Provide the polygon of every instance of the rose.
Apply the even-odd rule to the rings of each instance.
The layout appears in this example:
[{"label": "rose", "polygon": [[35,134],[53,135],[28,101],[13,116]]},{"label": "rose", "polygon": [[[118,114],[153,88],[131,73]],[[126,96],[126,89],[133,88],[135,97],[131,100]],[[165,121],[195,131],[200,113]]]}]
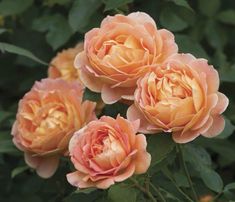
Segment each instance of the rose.
[{"label": "rose", "polygon": [[74,132],[84,126],[89,121],[95,118],[94,113],[95,103],[88,101],[82,103],[83,87],[77,82],[67,82],[61,79],[44,79],[40,82],[36,82],[30,91],[23,98],[19,103],[18,113],[12,131],[14,144],[21,150],[25,152],[25,160],[28,165],[36,169],[39,176],[46,178],[54,174],[57,168],[59,161],[59,157],[67,153],[69,141]]},{"label": "rose", "polygon": [[158,30],[154,21],[147,13],[137,12],[124,16],[119,14],[114,16],[107,16],[102,22],[100,28],[95,28],[85,34],[84,51],[79,54],[78,55],[75,60],[75,65],[78,69],[82,81],[86,87],[95,92],[101,92],[102,99],[107,104],[111,104],[122,98],[125,99],[133,99],[133,94],[136,87],[136,83],[137,79],[149,71],[151,67],[163,62],[171,55],[177,52],[178,48],[174,41],[174,37],[172,33],[164,29]]},{"label": "rose", "polygon": [[173,133],[173,138],[176,142],[181,143],[189,142],[201,134],[206,137],[212,137],[217,135],[224,129],[224,119],[220,114],[225,110],[228,104],[228,100],[226,96],[218,91],[219,85],[219,79],[217,71],[213,67],[209,65],[205,59],[197,59],[189,54],[176,54],[169,59],[165,64],[159,66],[148,73],[144,77],[138,81],[137,88],[134,95],[135,99],[134,104],[128,109],[127,116],[129,120],[141,119],[141,124],[140,131],[147,133],[156,133],[162,131]]},{"label": "rose", "polygon": [[83,43],[79,43],[75,46],[77,47],[67,49],[60,52],[53,58],[50,64],[50,66],[48,70],[48,77],[51,78],[62,78],[62,79],[70,81],[75,80],[80,80],[78,72],[74,66],[74,60],[76,56],[79,52],[83,51],[83,47],[84,45]]},{"label": "rose", "polygon": [[69,143],[69,149],[71,160],[75,167],[76,171],[68,174],[67,177],[68,182],[74,186],[81,188],[94,187],[105,189],[107,188],[116,182],[122,181],[130,177],[134,174],[138,174],[145,173],[150,164],[151,158],[150,154],[146,152],[146,144],[147,144],[145,136],[141,134],[136,135],[139,125],[139,121],[131,122],[119,116],[115,119],[105,116],[103,116],[98,120],[90,122],[89,124],[74,134]]}]

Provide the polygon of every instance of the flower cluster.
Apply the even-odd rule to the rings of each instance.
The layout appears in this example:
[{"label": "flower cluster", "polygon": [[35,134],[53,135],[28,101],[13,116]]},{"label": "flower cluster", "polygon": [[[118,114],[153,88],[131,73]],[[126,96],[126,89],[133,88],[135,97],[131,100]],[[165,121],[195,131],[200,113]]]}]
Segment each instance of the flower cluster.
[{"label": "flower cluster", "polygon": [[[228,100],[226,96],[218,91],[219,87],[219,79],[218,72],[204,59],[199,59],[190,54],[180,54],[172,33],[165,29],[158,29],[153,19],[145,13],[135,12],[126,16],[122,15],[108,16],[102,22],[100,27],[91,30],[85,34],[84,43],[80,43],[74,48],[62,51],[52,61],[48,71],[49,78],[36,83],[20,102],[16,120],[12,129],[13,141],[17,147],[25,153],[25,161],[31,167],[36,169],[39,176],[46,178],[52,176],[57,169],[60,157],[69,155],[75,170],[67,175],[67,179],[70,184],[79,188],[96,187],[105,189],[117,182],[123,181],[135,174],[145,173],[150,166],[151,156],[146,150],[147,142],[144,134],[157,134],[161,132],[169,133],[176,143],[186,143],[193,140],[200,135],[207,137],[213,137],[219,134],[224,128],[224,120],[222,114],[228,106]],[[101,94],[101,98],[105,104],[112,104],[116,102],[124,102],[130,104],[126,113],[127,120],[119,115],[114,118],[105,115],[98,119],[94,111],[100,111],[104,104],[83,100],[84,88]]]}]

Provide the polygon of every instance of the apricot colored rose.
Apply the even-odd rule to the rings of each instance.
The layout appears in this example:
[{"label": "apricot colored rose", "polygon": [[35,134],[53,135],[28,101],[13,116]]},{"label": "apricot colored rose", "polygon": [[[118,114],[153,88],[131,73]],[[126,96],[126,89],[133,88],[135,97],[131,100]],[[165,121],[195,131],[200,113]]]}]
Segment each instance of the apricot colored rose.
[{"label": "apricot colored rose", "polygon": [[48,70],[48,77],[51,78],[61,78],[68,81],[77,80],[81,81],[80,80],[78,72],[74,66],[74,61],[76,56],[79,52],[83,51],[83,47],[84,45],[83,43],[79,43],[76,47],[67,49],[60,52],[53,58],[50,64],[50,66]]},{"label": "apricot colored rose", "polygon": [[40,82],[36,82],[30,91],[23,98],[19,103],[18,113],[12,131],[14,144],[21,150],[25,152],[25,162],[31,167],[36,169],[38,175],[45,178],[50,177],[56,171],[59,161],[59,157],[66,154],[68,151],[68,144],[71,137],[75,131],[83,127],[86,123],[95,118],[94,113],[95,103],[88,101],[82,102],[83,88],[78,82],[67,82],[61,79],[44,79]]},{"label": "apricot colored rose", "polygon": [[122,181],[130,177],[134,174],[138,174],[145,173],[150,165],[151,157],[149,153],[147,153],[146,148],[147,144],[145,136],[141,134],[136,135],[139,125],[139,121],[131,122],[119,116],[115,119],[107,116],[103,116],[98,120],[90,122],[89,124],[74,134],[69,144],[69,149],[71,160],[75,167],[76,171],[71,173],[67,174],[67,179],[70,184],[79,188],[95,187],[103,189],[107,188],[116,182]]},{"label": "apricot colored rose", "polygon": [[135,92],[135,102],[128,110],[127,115],[129,120],[141,119],[141,132],[150,133],[156,133],[161,131],[168,132],[172,132],[175,142],[184,143],[191,141],[201,134],[206,137],[212,137],[218,135],[224,128],[225,122],[221,114],[226,108],[228,104],[228,100],[226,96],[218,91],[219,85],[219,77],[217,72],[213,66],[209,65],[205,59],[197,59],[189,54],[176,54],[170,58],[168,62],[155,68],[151,72],[146,74],[143,78],[138,81],[138,86]]},{"label": "apricot colored rose", "polygon": [[163,62],[171,55],[177,52],[178,49],[175,43],[173,34],[165,29],[158,30],[154,21],[148,14],[140,12],[135,12],[126,16],[118,14],[118,15],[106,17],[102,22],[100,28],[95,28],[86,33],[85,38],[84,51],[79,54],[78,55],[75,60],[75,66],[78,68],[81,75],[81,79],[85,86],[95,92],[101,92],[103,101],[107,104],[111,104],[121,99],[126,99],[133,100],[133,94],[136,87],[136,80],[149,71],[151,67]]}]

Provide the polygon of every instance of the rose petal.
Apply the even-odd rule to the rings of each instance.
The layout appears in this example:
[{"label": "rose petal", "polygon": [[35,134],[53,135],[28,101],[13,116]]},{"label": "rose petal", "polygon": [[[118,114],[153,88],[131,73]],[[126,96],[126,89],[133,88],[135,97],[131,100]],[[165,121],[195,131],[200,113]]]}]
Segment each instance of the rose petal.
[{"label": "rose petal", "polygon": [[225,121],[223,117],[221,116],[214,116],[213,119],[213,123],[211,127],[204,133],[202,135],[209,138],[214,137],[220,134],[224,129],[225,125]]}]

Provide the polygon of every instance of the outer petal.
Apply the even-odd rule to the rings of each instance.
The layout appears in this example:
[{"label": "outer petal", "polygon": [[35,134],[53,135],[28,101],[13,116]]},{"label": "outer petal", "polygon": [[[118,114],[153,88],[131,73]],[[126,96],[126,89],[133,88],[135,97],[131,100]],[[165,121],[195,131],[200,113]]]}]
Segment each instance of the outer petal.
[{"label": "outer petal", "polygon": [[154,26],[156,27],[156,24],[154,20],[147,14],[143,12],[134,12],[130,14],[127,16],[133,19],[139,23],[139,24],[150,23]]},{"label": "outer petal", "polygon": [[214,114],[219,114],[223,113],[226,109],[229,103],[229,101],[227,97],[223,94],[219,92],[217,93],[218,97],[218,101],[217,104],[214,109],[213,109],[211,113]]},{"label": "outer petal", "polygon": [[59,157],[57,156],[54,156],[50,157],[42,158],[37,168],[36,169],[37,174],[41,177],[44,178],[48,178],[52,176],[56,171],[58,167],[59,161]]},{"label": "outer petal", "polygon": [[120,174],[114,178],[116,182],[120,182],[125,180],[133,175],[135,171],[135,164],[133,163],[131,163],[125,170],[122,174]]},{"label": "outer petal", "polygon": [[147,152],[146,151],[147,143],[145,135],[141,134],[139,134],[136,136],[136,140],[135,147],[138,151],[136,154],[134,161],[135,165],[135,174],[141,174],[146,172],[150,165],[151,161],[151,155]]},{"label": "outer petal", "polygon": [[150,126],[151,126],[145,118],[143,114],[138,109],[135,105],[136,104],[134,104],[130,106],[127,111],[127,119],[131,121],[134,121],[139,119],[140,121],[140,126],[138,131],[144,133],[150,133],[152,132],[146,129]]},{"label": "outer petal", "polygon": [[87,65],[89,65],[89,63],[87,59],[84,51],[83,51],[76,56],[74,64],[76,68],[78,68],[79,73],[80,77],[81,80],[83,84],[91,90],[95,92],[100,92],[102,88],[102,84],[103,85],[95,76],[91,75],[85,67]]},{"label": "outer petal", "polygon": [[190,131],[192,130],[188,131],[182,134],[181,132],[173,132],[172,137],[173,135],[173,140],[177,143],[187,143],[193,140],[199,136],[201,134],[197,131]]},{"label": "outer petal", "polygon": [[89,180],[90,181],[85,181],[85,175],[79,172],[80,171],[76,171],[71,173],[70,173],[66,175],[67,179],[68,182],[72,185],[76,187],[83,188],[94,187],[95,185],[94,183]]},{"label": "outer petal", "polygon": [[213,66],[209,65],[208,64],[207,60],[203,59],[197,59],[193,61],[188,65],[190,66],[200,74],[203,72],[206,74],[207,85],[208,89],[208,94],[212,93],[216,93],[214,92],[218,91],[219,85],[219,77],[218,73],[214,68]]},{"label": "outer petal", "polygon": [[206,137],[214,137],[220,134],[223,130],[225,126],[225,121],[223,117],[221,116],[214,116],[213,119],[213,123],[211,127],[203,134],[202,135]]}]

